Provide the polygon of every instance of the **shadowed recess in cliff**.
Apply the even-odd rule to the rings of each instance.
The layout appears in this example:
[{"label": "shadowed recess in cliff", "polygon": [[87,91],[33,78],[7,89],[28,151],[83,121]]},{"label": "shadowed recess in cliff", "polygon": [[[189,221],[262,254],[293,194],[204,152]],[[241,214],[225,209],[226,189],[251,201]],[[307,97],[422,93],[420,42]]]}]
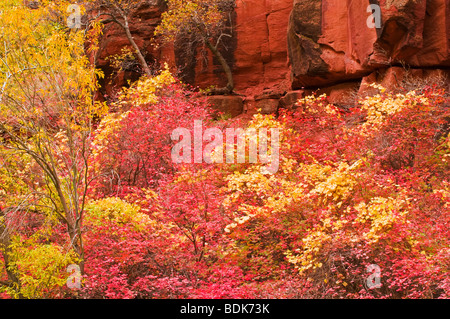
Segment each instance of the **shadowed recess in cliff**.
[{"label": "shadowed recess in cliff", "polygon": [[322,51],[317,42],[322,34],[322,1],[303,1],[295,0],[293,9],[290,16],[288,30],[288,51],[291,64],[294,87],[303,86],[307,86],[307,81],[297,80],[297,77],[313,75],[325,75],[330,70],[321,57]]}]

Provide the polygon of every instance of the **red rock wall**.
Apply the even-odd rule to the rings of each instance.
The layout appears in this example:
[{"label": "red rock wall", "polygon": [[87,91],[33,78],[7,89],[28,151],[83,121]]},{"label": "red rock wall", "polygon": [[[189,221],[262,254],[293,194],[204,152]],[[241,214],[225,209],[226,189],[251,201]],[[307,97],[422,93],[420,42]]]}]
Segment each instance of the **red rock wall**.
[{"label": "red rock wall", "polygon": [[235,52],[235,66],[236,90],[249,91],[254,87],[261,89],[267,88],[288,86],[289,73],[287,53],[287,24],[288,18],[292,9],[292,0],[238,0],[236,9],[237,17],[237,48]]},{"label": "red rock wall", "polygon": [[[234,19],[234,30],[235,42],[232,48],[232,61],[236,90],[247,95],[260,92],[265,88],[282,86],[288,88],[290,84],[287,51],[287,28],[289,17],[293,4],[292,0],[237,0]],[[225,84],[221,82],[224,77],[219,64],[214,64],[212,54],[208,53],[206,59],[198,54],[196,62],[194,83],[202,87],[207,87],[213,84],[218,85]],[[224,55],[228,54],[225,50]]]},{"label": "red rock wall", "polygon": [[[442,69],[441,73],[448,73],[450,69],[450,0],[236,0],[236,8],[232,16],[234,36],[227,44],[227,50],[223,53],[231,64],[235,80],[236,92],[245,96],[245,110],[260,107],[269,111],[276,109],[275,101],[291,90],[298,90],[288,96],[299,96],[310,89],[319,88],[335,97],[337,102],[342,101],[348,90],[355,90],[361,83],[366,84],[371,81],[378,81],[388,85],[392,84],[392,79],[402,75],[401,64],[406,63],[419,75],[431,74],[433,70]],[[156,0],[140,9],[131,20],[132,31],[137,43],[144,49],[147,59],[159,64],[167,60],[172,67],[177,67],[190,83],[204,88],[214,85],[224,85],[225,77],[220,66],[206,49],[202,55],[201,48],[185,48],[182,44],[168,45],[155,50],[151,44],[154,29],[159,22],[164,6],[160,0]],[[114,80],[105,82],[105,92],[112,91],[112,87],[122,85],[126,80],[138,76],[131,70],[118,74],[113,74],[106,60],[107,55],[119,53],[121,48],[128,45],[123,32],[116,27],[109,26],[101,42],[101,50],[96,64],[108,71]],[[366,10],[370,3],[380,5],[382,25],[380,29],[367,27],[367,19],[372,15]]]}]

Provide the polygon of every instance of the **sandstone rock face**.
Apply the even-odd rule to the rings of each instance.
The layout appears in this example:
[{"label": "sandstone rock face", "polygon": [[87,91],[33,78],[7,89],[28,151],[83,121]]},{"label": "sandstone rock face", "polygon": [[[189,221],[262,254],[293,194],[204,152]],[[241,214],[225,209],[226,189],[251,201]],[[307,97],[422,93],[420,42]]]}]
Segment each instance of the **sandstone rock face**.
[{"label": "sandstone rock face", "polygon": [[262,114],[273,114],[277,113],[279,106],[279,99],[274,99],[266,98],[268,99],[263,99],[255,100],[255,104],[256,110]]},{"label": "sandstone rock face", "polygon": [[[290,87],[287,47],[287,24],[293,4],[292,0],[237,0],[235,11],[232,16],[233,30],[233,39],[227,41],[221,51],[232,67],[236,90],[246,95],[261,94],[265,88],[280,87],[281,89]],[[197,47],[195,52],[191,52],[195,57],[190,59],[191,64],[185,72],[192,72],[188,76],[190,82],[203,87],[214,85],[220,86],[224,85],[225,77],[220,65],[213,57],[211,53]],[[186,54],[186,49],[179,53]]]},{"label": "sandstone rock face", "polygon": [[266,88],[290,86],[288,74],[287,35],[287,23],[289,15],[292,9],[292,0],[247,0],[245,1],[237,1],[236,13],[237,17],[236,24],[237,47],[235,53],[235,64],[236,90],[245,90],[254,87]]},{"label": "sandstone rock face", "polygon": [[303,90],[298,90],[296,91],[291,91],[286,93],[280,100],[280,107],[285,109],[292,110],[296,107],[296,104],[298,100],[305,97],[307,92]]}]

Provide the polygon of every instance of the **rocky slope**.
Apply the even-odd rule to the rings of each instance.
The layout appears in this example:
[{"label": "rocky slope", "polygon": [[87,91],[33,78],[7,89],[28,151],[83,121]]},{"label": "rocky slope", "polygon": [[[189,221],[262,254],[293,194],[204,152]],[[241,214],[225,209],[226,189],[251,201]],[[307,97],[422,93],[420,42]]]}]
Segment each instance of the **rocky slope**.
[{"label": "rocky slope", "polygon": [[[299,97],[317,88],[329,94],[333,102],[345,104],[352,92],[365,90],[368,82],[380,82],[387,86],[395,86],[405,74],[405,65],[415,75],[422,77],[439,74],[450,74],[450,0],[240,0],[236,0],[235,12],[231,15],[234,35],[222,50],[232,67],[239,96],[231,97],[212,97],[211,102],[214,106],[237,115],[245,111],[251,112],[258,108],[267,113],[274,112],[280,107],[289,107]],[[185,46],[181,43],[156,49],[152,46],[154,30],[164,9],[163,1],[153,0],[136,12],[131,21],[133,37],[144,50],[147,60],[156,64],[166,61],[173,67],[178,67],[180,74],[186,81],[204,88],[213,85],[221,85],[224,78],[220,66],[209,53],[201,54],[201,48]],[[108,73],[102,94],[108,94],[113,88],[139,76],[131,66],[124,72],[115,75],[106,57],[117,53],[128,44],[123,32],[114,26],[108,26],[101,43],[101,50],[96,63]],[[380,25],[372,25],[374,15],[367,9],[370,4],[378,5],[381,10]]]}]

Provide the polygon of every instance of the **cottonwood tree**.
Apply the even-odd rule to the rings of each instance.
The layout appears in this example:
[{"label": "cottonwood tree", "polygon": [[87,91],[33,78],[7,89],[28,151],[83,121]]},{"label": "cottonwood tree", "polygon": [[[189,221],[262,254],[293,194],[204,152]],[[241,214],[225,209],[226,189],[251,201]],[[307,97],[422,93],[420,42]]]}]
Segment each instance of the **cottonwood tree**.
[{"label": "cottonwood tree", "polygon": [[162,36],[165,41],[173,41],[178,38],[189,39],[193,42],[201,43],[208,48],[218,60],[227,78],[227,83],[226,87],[216,91],[216,93],[229,93],[233,91],[234,87],[234,83],[232,71],[230,66],[218,48],[224,37],[232,37],[232,31],[227,25],[227,21],[230,21],[229,14],[233,9],[235,5],[235,0],[167,0],[168,10],[163,13],[161,23],[156,30],[156,34]]},{"label": "cottonwood tree", "polygon": [[[3,2],[0,6],[0,149],[2,154],[8,154],[10,160],[2,162],[7,167],[16,160],[28,159],[30,163],[21,174],[12,174],[21,182],[25,182],[32,199],[28,203],[21,203],[22,207],[31,207],[61,221],[66,225],[71,247],[77,255],[83,270],[84,258],[82,234],[82,224],[84,208],[90,176],[89,171],[90,140],[94,117],[102,115],[105,110],[104,105],[94,102],[93,95],[97,88],[96,78],[102,75],[91,66],[85,55],[84,44],[87,38],[83,31],[69,31],[67,27],[49,19],[56,10],[60,10],[59,14],[67,17],[66,9],[69,3],[42,1],[37,9],[30,9],[17,0]],[[16,194],[11,193],[9,197],[13,198]],[[93,33],[99,28],[92,28]]]}]

